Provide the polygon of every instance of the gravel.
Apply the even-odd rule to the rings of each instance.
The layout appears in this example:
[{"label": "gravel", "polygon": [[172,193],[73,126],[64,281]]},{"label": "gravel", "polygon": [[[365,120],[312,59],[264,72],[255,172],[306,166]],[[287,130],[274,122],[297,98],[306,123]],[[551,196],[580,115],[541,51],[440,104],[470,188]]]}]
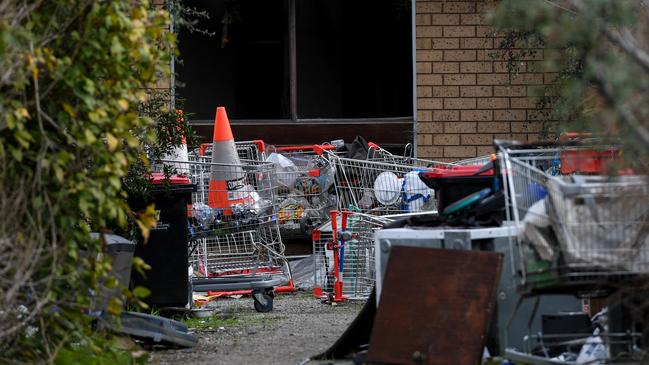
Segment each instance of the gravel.
[{"label": "gravel", "polygon": [[[216,328],[192,329],[199,338],[199,344],[192,349],[174,350],[158,350],[151,352],[151,364],[300,364],[305,362],[308,358],[325,350],[334,343],[356,316],[364,303],[351,301],[332,306],[322,303],[306,291],[292,294],[281,294],[275,298],[273,311],[269,313],[258,313],[254,310],[252,298],[248,297],[237,299],[219,299],[210,303],[210,307],[215,309],[218,317],[225,320]],[[342,361],[335,364],[351,364],[351,362]],[[319,364],[312,361],[307,364]]]}]

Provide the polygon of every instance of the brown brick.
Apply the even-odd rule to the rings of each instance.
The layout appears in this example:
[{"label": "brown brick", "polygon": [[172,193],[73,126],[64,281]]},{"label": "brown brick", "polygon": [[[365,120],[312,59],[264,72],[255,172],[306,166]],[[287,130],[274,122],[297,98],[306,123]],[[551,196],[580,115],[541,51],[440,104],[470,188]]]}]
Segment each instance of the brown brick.
[{"label": "brown brick", "polygon": [[477,85],[503,85],[509,83],[509,75],[505,74],[497,74],[490,73],[486,74],[481,74],[477,75]]},{"label": "brown brick", "polygon": [[460,66],[460,73],[492,73],[492,66],[491,62],[462,62]]},{"label": "brown brick", "polygon": [[523,110],[495,110],[494,113],[494,120],[499,121],[524,121],[526,116],[525,111]]},{"label": "brown brick", "polygon": [[418,146],[422,146],[427,145],[429,146],[432,145],[432,134],[418,134],[417,137],[417,142]]},{"label": "brown brick", "polygon": [[444,109],[476,109],[476,98],[444,98]]},{"label": "brown brick", "polygon": [[416,25],[430,25],[432,24],[431,19],[431,15],[429,14],[417,14],[416,17]]},{"label": "brown brick", "polygon": [[504,140],[509,140],[513,141],[526,142],[527,140],[527,135],[523,134],[502,133],[494,134],[494,138]]},{"label": "brown brick", "polygon": [[489,133],[510,132],[510,127],[509,122],[482,122],[478,124],[477,129],[478,133]]},{"label": "brown brick", "polygon": [[442,32],[443,27],[439,26],[417,26],[416,29],[416,36],[419,37],[441,37],[443,33]]},{"label": "brown brick", "polygon": [[534,133],[536,134],[528,134],[527,137],[527,142],[532,143],[532,142],[536,142],[541,140],[539,133]]},{"label": "brown brick", "polygon": [[443,26],[443,37],[475,37],[475,26]]},{"label": "brown brick", "polygon": [[498,3],[497,1],[491,0],[483,0],[485,1],[481,1],[477,2],[476,7],[476,12],[481,14],[487,12],[491,11],[495,8]]},{"label": "brown brick", "polygon": [[542,128],[542,122],[512,122],[511,125],[511,130],[512,132],[521,133],[527,133],[540,132]]},{"label": "brown brick", "polygon": [[543,76],[543,82],[546,84],[550,84],[555,82],[559,76],[558,73],[545,73]]},{"label": "brown brick", "polygon": [[458,110],[435,110],[432,117],[434,121],[459,121],[459,115],[460,115]]},{"label": "brown brick", "polygon": [[461,121],[489,121],[493,120],[493,110],[461,110]]},{"label": "brown brick", "polygon": [[432,39],[432,47],[435,49],[458,49],[459,47],[459,39],[457,38],[434,38],[436,39]]},{"label": "brown brick", "polygon": [[518,98],[511,98],[510,101],[512,110],[513,109],[530,109],[535,107],[536,103],[536,101],[532,98],[524,97],[520,97]]},{"label": "brown brick", "polygon": [[434,62],[433,65],[433,73],[458,73],[459,71],[459,63],[455,62]]},{"label": "brown brick", "polygon": [[433,141],[434,145],[458,145],[460,144],[460,140],[459,135],[455,134],[439,134],[434,136]]},{"label": "brown brick", "polygon": [[470,74],[444,74],[443,77],[444,85],[475,85],[476,81],[476,75]]},{"label": "brown brick", "polygon": [[417,86],[417,97],[431,97],[433,96],[432,87],[428,86]]},{"label": "brown brick", "polygon": [[417,75],[417,85],[442,85],[442,75],[432,74],[424,74],[420,75]]},{"label": "brown brick", "polygon": [[436,14],[432,15],[432,24],[435,25],[458,25],[460,22],[460,15],[458,14]]},{"label": "brown brick", "polygon": [[469,157],[476,157],[476,146],[444,146],[444,157],[454,157],[458,158]]},{"label": "brown brick", "polygon": [[497,50],[493,49],[480,49],[476,51],[476,60],[481,61],[495,61],[502,60],[505,58],[504,57],[503,53]]},{"label": "brown brick", "polygon": [[523,96],[527,95],[526,92],[526,88],[523,86],[515,86],[509,85],[507,86],[494,86],[494,96]]},{"label": "brown brick", "polygon": [[442,156],[443,152],[443,147],[425,146],[421,147],[418,147],[418,156],[421,156],[421,158],[431,158],[435,157]]},{"label": "brown brick", "polygon": [[526,61],[539,61],[543,60],[544,51],[541,49],[533,49],[535,50],[531,50],[524,55],[520,57],[521,60]]},{"label": "brown brick", "polygon": [[419,49],[416,53],[416,57],[417,61],[439,61],[443,60],[443,51],[435,50],[425,50],[419,51]]},{"label": "brown brick", "polygon": [[543,74],[525,73],[515,74],[511,75],[511,84],[516,85],[542,84],[543,84]]},{"label": "brown brick", "polygon": [[476,133],[476,122],[444,122],[444,133]]},{"label": "brown brick", "polygon": [[460,44],[462,49],[489,49],[493,48],[493,40],[490,38],[462,38]]},{"label": "brown brick", "polygon": [[[496,61],[498,62],[494,62],[494,72],[501,73],[507,73],[510,71],[507,69],[508,63],[509,62],[503,61]],[[518,62],[512,65],[512,73],[522,73],[527,72],[527,63],[525,62]]]},{"label": "brown brick", "polygon": [[443,7],[443,13],[474,13],[476,10],[476,6],[475,2],[444,2]]},{"label": "brown brick", "polygon": [[509,98],[478,98],[477,108],[482,109],[505,109],[509,107]]},{"label": "brown brick", "polygon": [[[551,110],[545,109],[547,110],[528,110],[527,113],[527,120],[541,121],[549,118],[550,119],[554,119],[554,117]],[[524,120],[526,119],[522,119],[520,120]]]},{"label": "brown brick", "polygon": [[433,112],[429,110],[418,110],[417,113],[417,121],[420,122],[432,121],[433,119]]},{"label": "brown brick", "polygon": [[441,109],[443,108],[443,104],[442,99],[436,98],[418,98],[417,101],[417,108],[420,109]]},{"label": "brown brick", "polygon": [[442,10],[442,3],[438,2],[423,2],[417,1],[416,4],[416,12],[417,14],[426,13],[440,13]]},{"label": "brown brick", "polygon": [[476,36],[479,37],[493,37],[494,29],[488,26],[481,25],[477,25],[476,28]]},{"label": "brown brick", "polygon": [[476,50],[444,50],[444,61],[476,61]]},{"label": "brown brick", "polygon": [[485,145],[493,143],[493,139],[492,135],[488,134],[462,134],[461,137],[461,145]]},{"label": "brown brick", "polygon": [[492,142],[489,146],[478,146],[476,147],[477,151],[476,152],[476,156],[479,156],[490,155],[494,153],[494,149],[493,144]]},{"label": "brown brick", "polygon": [[459,97],[459,87],[457,86],[436,86],[432,88],[432,95],[435,97]]},{"label": "brown brick", "polygon": [[425,73],[431,73],[432,71],[432,66],[430,62],[417,62],[416,65],[416,71],[418,74]]},{"label": "brown brick", "polygon": [[418,133],[443,133],[443,124],[441,123],[429,122],[418,122],[417,125],[417,129]]},{"label": "brown brick", "polygon": [[460,19],[460,24],[465,25],[482,25],[484,21],[483,16],[484,15],[478,14],[461,14]]},{"label": "brown brick", "polygon": [[431,49],[432,47],[432,40],[429,38],[417,38],[416,41],[416,49],[419,50]]},{"label": "brown brick", "polygon": [[463,97],[492,97],[492,86],[460,86],[460,95]]}]

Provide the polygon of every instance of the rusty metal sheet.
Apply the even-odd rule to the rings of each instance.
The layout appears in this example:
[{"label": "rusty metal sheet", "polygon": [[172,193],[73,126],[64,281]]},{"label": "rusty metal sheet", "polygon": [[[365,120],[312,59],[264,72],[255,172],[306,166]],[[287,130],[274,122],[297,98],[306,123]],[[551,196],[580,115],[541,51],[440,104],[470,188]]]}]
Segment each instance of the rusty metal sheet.
[{"label": "rusty metal sheet", "polygon": [[503,257],[502,253],[410,247],[393,247],[384,279],[383,289],[371,336],[368,356],[370,363],[447,365],[452,364],[479,364],[495,302],[495,295],[499,280]]}]

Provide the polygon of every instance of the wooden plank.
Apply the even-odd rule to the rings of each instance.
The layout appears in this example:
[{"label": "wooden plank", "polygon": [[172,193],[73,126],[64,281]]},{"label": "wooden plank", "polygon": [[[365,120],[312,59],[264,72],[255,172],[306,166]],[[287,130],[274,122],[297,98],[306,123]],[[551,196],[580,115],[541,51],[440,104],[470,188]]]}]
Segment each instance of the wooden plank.
[{"label": "wooden plank", "polygon": [[476,364],[480,362],[495,302],[496,289],[499,281],[503,255],[499,253],[410,247],[394,247],[391,251],[383,286],[382,296],[372,331],[368,356],[371,363],[448,365],[453,364]]}]

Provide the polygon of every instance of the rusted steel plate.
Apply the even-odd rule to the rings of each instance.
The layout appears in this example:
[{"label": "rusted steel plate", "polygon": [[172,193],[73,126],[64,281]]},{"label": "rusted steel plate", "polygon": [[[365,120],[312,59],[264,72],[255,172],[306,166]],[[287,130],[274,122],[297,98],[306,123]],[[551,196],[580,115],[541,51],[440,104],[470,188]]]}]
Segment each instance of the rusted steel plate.
[{"label": "rusted steel plate", "polygon": [[451,364],[470,365],[480,363],[486,335],[495,303],[495,295],[500,276],[502,257],[501,253],[409,247],[393,247],[384,279],[382,295],[372,331],[368,355],[371,363],[447,365]]}]

